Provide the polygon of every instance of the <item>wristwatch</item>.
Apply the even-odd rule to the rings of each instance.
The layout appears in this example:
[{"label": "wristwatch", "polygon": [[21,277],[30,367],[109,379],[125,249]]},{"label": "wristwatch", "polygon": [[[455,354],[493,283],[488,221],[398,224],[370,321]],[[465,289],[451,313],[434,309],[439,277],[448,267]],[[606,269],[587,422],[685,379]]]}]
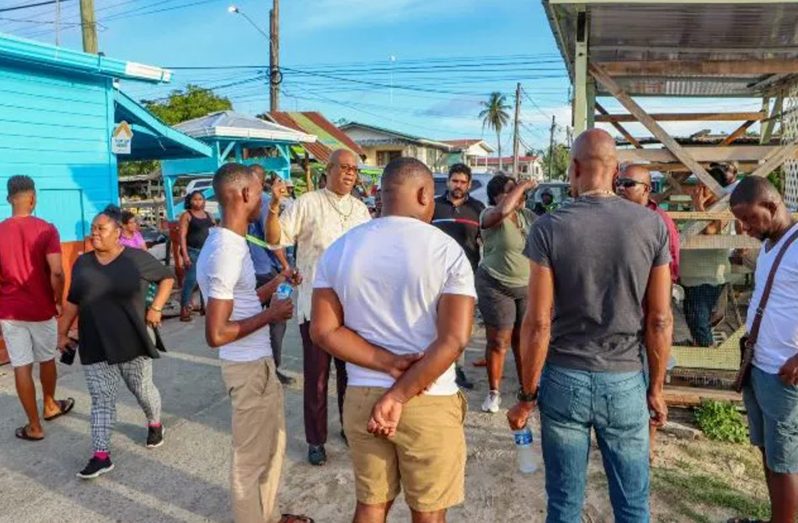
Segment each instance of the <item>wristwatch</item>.
[{"label": "wristwatch", "polygon": [[518,390],[517,397],[518,402],[528,402],[526,403],[536,402],[538,398],[539,387],[534,390],[536,391],[530,393],[524,392],[523,388]]}]

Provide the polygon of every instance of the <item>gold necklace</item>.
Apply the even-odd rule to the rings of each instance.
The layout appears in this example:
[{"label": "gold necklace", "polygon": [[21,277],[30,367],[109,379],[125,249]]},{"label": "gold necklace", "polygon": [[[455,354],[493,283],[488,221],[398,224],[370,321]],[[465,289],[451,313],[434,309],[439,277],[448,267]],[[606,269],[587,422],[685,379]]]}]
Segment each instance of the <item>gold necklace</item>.
[{"label": "gold necklace", "polygon": [[343,221],[347,221],[352,214],[354,210],[354,203],[352,200],[350,203],[350,209],[346,214],[340,210],[333,200],[333,198],[325,189],[325,196],[328,202],[337,214],[342,217]]},{"label": "gold necklace", "polygon": [[597,189],[597,190],[586,191],[586,192],[580,194],[578,197],[581,198],[589,196],[597,196],[602,197],[617,196],[614,192],[610,190]]}]

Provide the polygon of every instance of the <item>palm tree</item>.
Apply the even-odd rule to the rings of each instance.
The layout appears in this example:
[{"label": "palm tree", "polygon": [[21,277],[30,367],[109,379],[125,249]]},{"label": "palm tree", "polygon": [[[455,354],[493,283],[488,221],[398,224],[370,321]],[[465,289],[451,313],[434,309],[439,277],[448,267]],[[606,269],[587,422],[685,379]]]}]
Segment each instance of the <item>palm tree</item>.
[{"label": "palm tree", "polygon": [[509,111],[511,107],[507,102],[506,96],[498,92],[491,92],[487,101],[480,102],[483,109],[479,114],[479,118],[483,119],[483,130],[487,127],[496,131],[497,139],[499,162],[499,170],[502,170],[501,141],[501,131],[508,123],[510,119]]}]

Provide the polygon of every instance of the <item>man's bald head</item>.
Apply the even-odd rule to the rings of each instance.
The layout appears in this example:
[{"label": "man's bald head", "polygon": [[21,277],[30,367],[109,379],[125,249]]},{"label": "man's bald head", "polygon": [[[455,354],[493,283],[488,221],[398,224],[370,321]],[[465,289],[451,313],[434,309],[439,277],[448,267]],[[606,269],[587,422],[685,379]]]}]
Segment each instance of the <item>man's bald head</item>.
[{"label": "man's bald head", "polygon": [[572,187],[578,195],[588,191],[603,190],[612,191],[612,181],[617,173],[618,166],[615,142],[611,135],[602,129],[590,129],[580,134],[574,142],[571,151],[571,163],[569,167],[569,176]]},{"label": "man's bald head", "polygon": [[249,168],[254,176],[256,176],[259,181],[262,185],[266,182],[267,178],[265,169],[261,165],[257,164],[252,164]]},{"label": "man's bald head", "polygon": [[618,195],[628,200],[641,205],[646,205],[649,203],[651,191],[651,176],[649,170],[646,166],[637,164],[626,164],[621,167],[619,176],[616,180],[616,191]]},{"label": "man's bald head", "polygon": [[332,191],[342,196],[350,193],[358,181],[359,174],[358,169],[358,157],[348,149],[338,149],[333,152],[330,157],[326,167],[327,176],[327,188]]},{"label": "man's bald head", "polygon": [[623,178],[628,178],[641,183],[644,183],[650,186],[651,184],[651,175],[647,166],[639,164],[625,164],[620,170],[620,176]]},{"label": "man's bald head", "polygon": [[240,215],[250,221],[257,219],[260,210],[262,187],[260,182],[250,167],[235,163],[228,163],[219,168],[213,176],[213,189],[225,215]]},{"label": "man's bald head", "polygon": [[385,167],[381,180],[381,190],[384,216],[392,215],[413,217],[429,222],[434,212],[434,182],[432,174],[428,167],[422,162],[416,159],[407,157],[401,157],[392,161]]}]

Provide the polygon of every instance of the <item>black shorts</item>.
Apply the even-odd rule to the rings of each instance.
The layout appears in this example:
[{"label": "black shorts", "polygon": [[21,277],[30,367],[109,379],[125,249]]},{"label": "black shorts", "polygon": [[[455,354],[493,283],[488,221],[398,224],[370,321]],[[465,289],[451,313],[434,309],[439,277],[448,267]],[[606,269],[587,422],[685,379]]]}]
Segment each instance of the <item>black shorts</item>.
[{"label": "black shorts", "polygon": [[527,287],[508,287],[493,277],[484,269],[479,267],[475,275],[475,281],[478,300],[478,307],[486,326],[501,329],[508,329],[520,326],[527,307]]}]

